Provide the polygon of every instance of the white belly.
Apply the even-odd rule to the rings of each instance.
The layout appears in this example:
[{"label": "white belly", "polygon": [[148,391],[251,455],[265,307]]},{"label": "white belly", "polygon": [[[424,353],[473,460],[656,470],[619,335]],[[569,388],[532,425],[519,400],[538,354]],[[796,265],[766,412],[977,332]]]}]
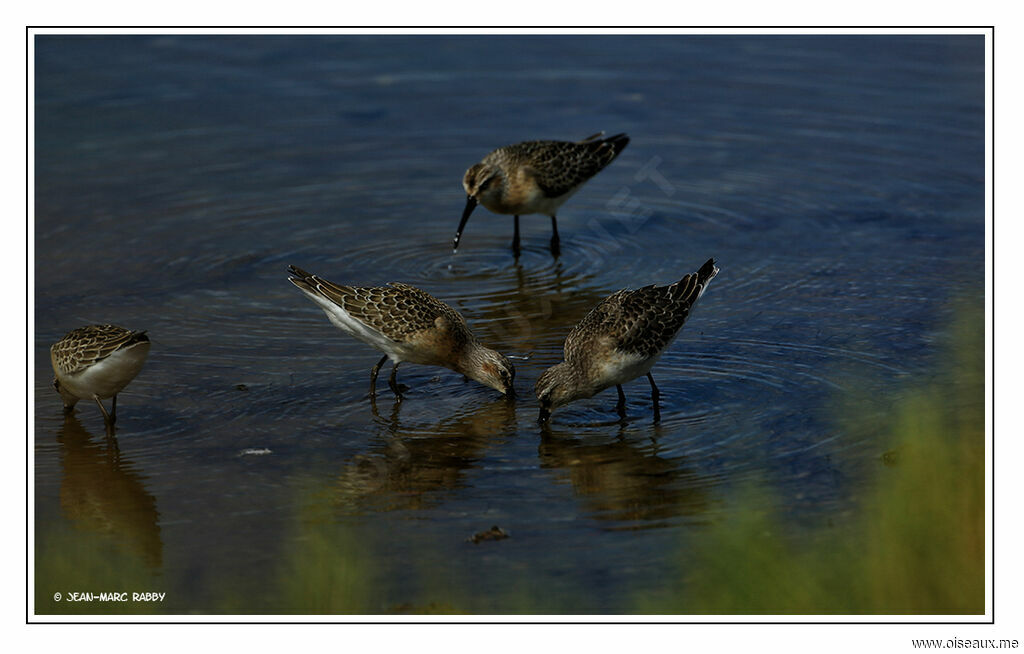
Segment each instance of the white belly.
[{"label": "white belly", "polygon": [[535,183],[524,184],[518,192],[507,194],[503,193],[500,188],[492,192],[483,194],[477,200],[489,210],[496,213],[510,215],[522,215],[539,214],[551,216],[556,215],[558,210],[580,187],[575,188],[560,196],[553,198],[547,197],[544,193]]},{"label": "white belly", "polygon": [[351,316],[340,306],[316,294],[306,292],[306,295],[319,305],[324,311],[331,323],[346,333],[388,355],[392,362],[408,361],[403,346],[364,324]]},{"label": "white belly", "polygon": [[558,210],[576,191],[578,187],[563,195],[555,198],[545,197],[542,192],[538,191],[528,204],[529,210],[522,213],[541,214],[551,216],[557,214]]},{"label": "white belly", "polygon": [[660,356],[660,352],[656,356],[648,358],[622,353],[616,351],[597,367],[600,390],[625,383],[638,377],[645,375],[649,372]]},{"label": "white belly", "polygon": [[560,207],[580,188],[579,186],[558,197],[552,198],[545,196],[543,192],[538,187],[534,186],[534,192],[526,203],[526,210],[521,213],[526,214],[541,214],[551,216],[556,215]]},{"label": "white belly", "polygon": [[103,360],[78,373],[64,376],[60,380],[62,387],[75,396],[81,399],[91,399],[94,395],[104,399],[110,398],[121,391],[140,371],[148,353],[150,344],[147,340],[115,352]]}]

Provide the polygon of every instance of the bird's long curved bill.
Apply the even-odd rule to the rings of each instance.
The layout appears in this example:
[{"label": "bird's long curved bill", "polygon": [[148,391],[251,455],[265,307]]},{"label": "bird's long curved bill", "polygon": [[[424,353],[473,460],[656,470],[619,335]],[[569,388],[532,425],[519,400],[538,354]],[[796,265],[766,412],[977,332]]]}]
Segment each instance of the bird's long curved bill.
[{"label": "bird's long curved bill", "polygon": [[471,196],[467,196],[467,202],[453,242],[453,249],[457,250],[464,228],[471,214],[479,202]]},{"label": "bird's long curved bill", "polygon": [[542,405],[540,411],[538,419],[538,423],[543,424],[547,423],[551,415],[551,411],[546,407]]}]

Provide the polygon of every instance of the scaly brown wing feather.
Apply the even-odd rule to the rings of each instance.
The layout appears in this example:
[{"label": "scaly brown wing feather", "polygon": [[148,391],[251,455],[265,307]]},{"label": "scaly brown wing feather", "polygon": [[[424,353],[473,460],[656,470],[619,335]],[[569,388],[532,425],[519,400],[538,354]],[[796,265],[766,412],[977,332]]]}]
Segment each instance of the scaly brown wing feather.
[{"label": "scaly brown wing feather", "polygon": [[565,342],[565,357],[568,361],[596,348],[594,339],[603,339],[616,350],[645,357],[655,356],[669,344],[684,324],[697,300],[718,271],[710,259],[698,272],[686,275],[675,284],[660,287],[651,285],[635,290],[621,290],[606,298],[591,310],[570,333]]},{"label": "scaly brown wing feather", "polygon": [[106,358],[122,347],[149,340],[144,331],[131,331],[115,325],[106,324],[81,327],[73,330],[51,347],[51,357],[62,374],[74,374]]},{"label": "scaly brown wing feather", "polygon": [[530,141],[500,148],[483,161],[489,163],[488,159],[493,158],[495,163],[505,160],[513,162],[515,168],[520,165],[530,169],[537,184],[547,197],[559,197],[569,192],[598,173],[615,159],[630,140],[624,133],[602,140],[595,140],[596,134],[581,142],[553,141]]},{"label": "scaly brown wing feather", "polygon": [[464,342],[472,337],[466,321],[455,309],[424,291],[408,284],[394,282],[382,287],[359,287],[339,285],[291,266],[290,271],[300,279],[306,289],[316,292],[340,306],[354,318],[396,342],[408,341],[424,330],[435,330],[439,327],[438,318],[443,318],[443,322],[457,340]]}]

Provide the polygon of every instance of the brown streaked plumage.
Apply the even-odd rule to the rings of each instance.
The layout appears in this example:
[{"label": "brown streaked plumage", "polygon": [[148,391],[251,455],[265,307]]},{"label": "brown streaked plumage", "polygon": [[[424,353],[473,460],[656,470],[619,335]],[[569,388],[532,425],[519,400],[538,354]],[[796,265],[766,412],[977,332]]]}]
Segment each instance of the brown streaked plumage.
[{"label": "brown streaked plumage", "polygon": [[472,333],[464,318],[453,308],[422,290],[407,284],[394,283],[381,287],[355,287],[338,285],[293,266],[289,266],[290,281],[323,309],[330,322],[345,332],[385,353],[371,371],[370,395],[375,398],[375,383],[381,366],[390,358],[394,363],[388,384],[400,401],[402,397],[396,378],[397,366],[403,362],[447,367],[509,396],[514,396],[514,367],[503,355],[481,344]]},{"label": "brown streaked plumage", "polygon": [[679,333],[697,301],[719,271],[711,258],[697,272],[689,274],[674,284],[660,287],[652,285],[635,290],[620,290],[601,301],[576,325],[564,342],[564,361],[544,371],[534,387],[541,405],[540,421],[545,423],[553,409],[579,399],[588,398],[612,386],[617,387],[619,397],[617,408],[620,417],[625,418],[625,397],[620,384],[646,374],[651,385],[655,421],[660,421],[659,392],[649,371]]},{"label": "brown streaked plumage", "polygon": [[[103,414],[108,430],[112,429],[116,416],[116,396],[140,371],[151,345],[145,331],[132,331],[113,325],[106,324],[81,327],[71,331],[51,347],[51,363],[55,373],[54,386],[63,399],[65,414],[69,414],[80,399],[94,399]],[[109,415],[100,400],[113,397]]]},{"label": "brown streaked plumage", "polygon": [[464,176],[463,185],[467,195],[467,202],[453,244],[457,251],[463,230],[474,208],[480,203],[494,213],[514,215],[514,236],[512,246],[516,256],[520,254],[519,216],[538,213],[551,216],[553,233],[550,245],[552,253],[557,256],[560,250],[556,213],[559,207],[591,178],[613,161],[629,142],[628,135],[620,134],[604,139],[602,131],[578,142],[541,140],[524,142],[499,148],[491,152],[480,162],[469,168]]}]

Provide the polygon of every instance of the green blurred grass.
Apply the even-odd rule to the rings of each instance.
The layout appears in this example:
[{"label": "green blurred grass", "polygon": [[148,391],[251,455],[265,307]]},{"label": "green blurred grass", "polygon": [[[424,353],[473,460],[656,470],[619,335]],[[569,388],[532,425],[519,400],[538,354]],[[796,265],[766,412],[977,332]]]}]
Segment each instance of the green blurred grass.
[{"label": "green blurred grass", "polygon": [[985,476],[984,405],[984,323],[980,307],[961,303],[955,308],[958,318],[946,339],[943,359],[931,380],[914,386],[893,402],[890,397],[875,400],[889,409],[847,406],[840,421],[848,433],[876,433],[873,441],[880,446],[872,466],[876,475],[854,513],[836,519],[836,526],[795,533],[786,529],[786,507],[773,500],[765,485],[748,485],[732,499],[738,509],[710,528],[693,549],[680,555],[678,578],[661,594],[636,598],[636,612],[654,614],[984,614],[985,606],[984,480]]},{"label": "green blurred grass", "polygon": [[[158,571],[139,554],[128,549],[107,534],[98,534],[88,530],[78,529],[63,521],[56,521],[44,531],[37,531],[36,540],[34,603],[35,613],[41,615],[96,614],[101,615],[161,613],[161,604],[157,602],[136,602],[131,600],[132,592],[163,592],[167,588]],[[128,592],[128,601],[70,601],[69,593]],[[59,602],[54,599],[54,593],[62,594]]]}]

